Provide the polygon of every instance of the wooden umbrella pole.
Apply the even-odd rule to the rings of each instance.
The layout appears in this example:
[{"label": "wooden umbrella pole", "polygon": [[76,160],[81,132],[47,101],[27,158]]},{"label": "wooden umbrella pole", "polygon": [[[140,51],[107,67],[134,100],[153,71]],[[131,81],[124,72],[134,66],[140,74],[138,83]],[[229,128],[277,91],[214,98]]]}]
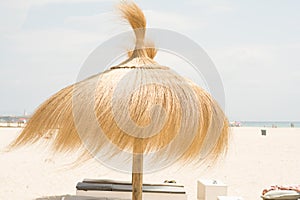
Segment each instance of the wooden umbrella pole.
[{"label": "wooden umbrella pole", "polygon": [[132,173],[132,200],[142,200],[142,194],[143,176],[143,143],[142,139],[135,139],[133,149],[133,154]]}]

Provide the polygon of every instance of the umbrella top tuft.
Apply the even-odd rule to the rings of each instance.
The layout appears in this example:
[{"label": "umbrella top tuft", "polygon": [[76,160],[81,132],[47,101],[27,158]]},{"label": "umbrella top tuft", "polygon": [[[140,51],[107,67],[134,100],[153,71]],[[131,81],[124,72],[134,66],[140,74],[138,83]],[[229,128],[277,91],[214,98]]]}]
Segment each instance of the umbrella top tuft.
[{"label": "umbrella top tuft", "polygon": [[119,9],[124,19],[125,19],[129,22],[133,29],[145,29],[146,27],[146,19],[142,11],[135,3],[126,1],[122,1],[118,6]]},{"label": "umbrella top tuft", "polygon": [[[135,66],[139,65],[140,64],[156,64],[152,60],[156,54],[156,49],[155,49],[153,44],[148,44],[149,48],[145,48],[145,44],[144,39],[145,41],[146,23],[146,19],[142,11],[136,4],[132,2],[122,1],[119,5],[118,7],[121,14],[124,19],[128,21],[128,22],[131,26],[133,28],[136,38],[135,48],[134,51],[128,53],[129,59],[122,63],[121,63],[119,67],[137,57],[142,58],[137,61],[134,62]],[[138,61],[141,60],[143,61]]]}]

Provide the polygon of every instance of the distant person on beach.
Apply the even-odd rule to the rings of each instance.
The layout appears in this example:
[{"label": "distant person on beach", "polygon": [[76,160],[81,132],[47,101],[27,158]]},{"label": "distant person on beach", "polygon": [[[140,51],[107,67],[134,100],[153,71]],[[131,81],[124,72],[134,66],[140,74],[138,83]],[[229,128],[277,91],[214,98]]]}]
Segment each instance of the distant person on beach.
[{"label": "distant person on beach", "polygon": [[292,123],[290,124],[291,128],[294,128],[294,124]]}]

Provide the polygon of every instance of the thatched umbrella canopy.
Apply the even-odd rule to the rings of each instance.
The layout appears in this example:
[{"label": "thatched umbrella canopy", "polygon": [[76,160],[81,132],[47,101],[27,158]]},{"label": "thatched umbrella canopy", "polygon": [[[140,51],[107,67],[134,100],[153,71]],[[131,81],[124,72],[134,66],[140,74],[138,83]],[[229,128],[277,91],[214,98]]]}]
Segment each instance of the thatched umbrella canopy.
[{"label": "thatched umbrella canopy", "polygon": [[55,94],[43,103],[35,112],[22,132],[12,144],[13,148],[26,144],[35,143],[49,133],[54,137],[50,141],[55,152],[68,152],[81,150],[85,156],[96,157],[104,157],[108,159],[130,155],[132,159],[133,187],[133,199],[141,199],[143,163],[149,165],[155,161],[162,160],[167,163],[173,161],[200,161],[215,160],[227,148],[228,134],[228,121],[222,110],[212,96],[190,80],[182,77],[166,66],[162,66],[153,60],[156,53],[155,48],[144,48],[144,42],[146,22],[143,12],[133,3],[122,3],[119,8],[123,16],[130,24],[135,32],[136,40],[135,49],[129,53],[129,58],[120,64],[100,73],[65,88]]}]

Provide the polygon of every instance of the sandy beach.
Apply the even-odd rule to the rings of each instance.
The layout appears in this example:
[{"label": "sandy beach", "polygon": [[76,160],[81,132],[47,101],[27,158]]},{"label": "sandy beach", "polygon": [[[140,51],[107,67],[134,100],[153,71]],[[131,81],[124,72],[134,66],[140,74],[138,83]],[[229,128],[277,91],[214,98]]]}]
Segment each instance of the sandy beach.
[{"label": "sandy beach", "polygon": [[[219,161],[218,165],[211,167],[201,167],[187,166],[183,167],[174,165],[162,171],[151,174],[146,174],[144,178],[144,182],[148,182],[161,183],[165,180],[175,180],[180,184],[184,185],[188,195],[189,200],[197,200],[197,180],[202,179],[214,179],[219,180],[228,185],[228,195],[233,196],[240,196],[246,199],[259,199],[263,189],[272,185],[279,184],[300,184],[299,180],[300,174],[300,158],[299,154],[300,150],[300,128],[266,128],[267,132],[266,136],[261,135],[261,128],[254,128],[232,128],[231,140],[228,153],[226,157]],[[5,148],[17,135],[21,129],[19,128],[0,128],[0,199],[23,200],[27,200],[45,196],[69,194],[75,194],[75,184],[85,178],[101,178],[125,180],[130,180],[132,175],[117,172],[103,166],[95,161],[92,161],[82,166],[75,168],[70,168],[68,164],[72,162],[75,157],[66,157],[59,155],[52,155],[48,149],[35,145],[16,150],[12,152],[6,152]]]}]

